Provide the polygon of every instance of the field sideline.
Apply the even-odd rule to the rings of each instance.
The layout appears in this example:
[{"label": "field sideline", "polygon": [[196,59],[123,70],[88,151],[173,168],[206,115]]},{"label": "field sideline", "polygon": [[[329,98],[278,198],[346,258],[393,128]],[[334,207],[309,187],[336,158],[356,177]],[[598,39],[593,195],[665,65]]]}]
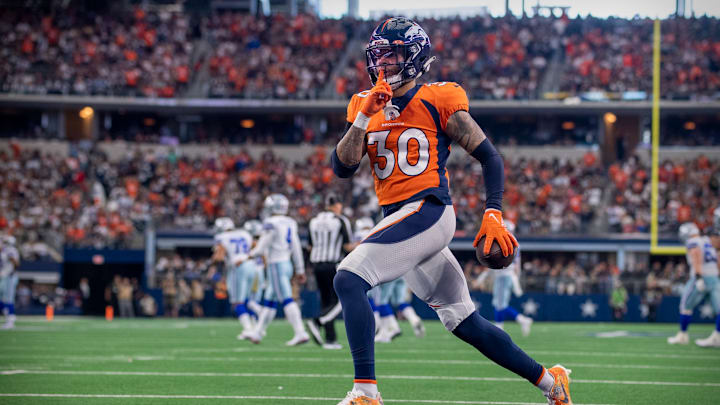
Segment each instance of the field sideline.
[{"label": "field sideline", "polygon": [[[347,347],[340,351],[325,351],[312,344],[287,349],[283,342],[291,337],[291,329],[283,319],[271,325],[266,340],[259,346],[234,340],[240,326],[233,320],[148,319],[107,321],[95,318],[60,317],[51,322],[35,317],[20,317],[15,330],[0,332],[0,403],[7,404],[224,404],[334,404],[351,388],[352,366]],[[717,404],[720,389],[720,350],[691,346],[673,347],[665,344],[665,338],[675,333],[678,326],[669,324],[585,323],[537,323],[530,338],[521,338],[517,325],[509,324],[507,329],[517,344],[546,366],[560,363],[573,370],[572,396],[575,404]],[[407,323],[402,324],[404,334],[393,343],[376,346],[379,387],[387,404],[542,404],[544,399],[536,388],[486,359],[472,348],[445,331],[439,322],[427,322],[428,337],[415,339]],[[705,337],[712,331],[712,324],[690,326],[691,339]]]}]

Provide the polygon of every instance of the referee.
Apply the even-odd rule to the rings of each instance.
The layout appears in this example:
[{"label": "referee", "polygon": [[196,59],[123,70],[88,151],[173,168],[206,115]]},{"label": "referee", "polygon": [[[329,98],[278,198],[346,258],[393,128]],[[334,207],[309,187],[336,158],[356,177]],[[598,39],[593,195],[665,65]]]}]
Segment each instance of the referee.
[{"label": "referee", "polygon": [[[311,241],[311,250],[310,257],[321,298],[322,310],[322,316],[306,322],[314,341],[325,349],[340,349],[343,347],[337,343],[334,320],[340,313],[342,309],[334,290],[333,283],[337,265],[344,257],[344,251],[349,252],[353,247],[350,220],[341,214],[343,206],[336,194],[330,193],[325,198],[325,211],[320,213],[310,221],[309,226]],[[320,329],[323,325],[325,330],[325,339],[321,336]]]}]

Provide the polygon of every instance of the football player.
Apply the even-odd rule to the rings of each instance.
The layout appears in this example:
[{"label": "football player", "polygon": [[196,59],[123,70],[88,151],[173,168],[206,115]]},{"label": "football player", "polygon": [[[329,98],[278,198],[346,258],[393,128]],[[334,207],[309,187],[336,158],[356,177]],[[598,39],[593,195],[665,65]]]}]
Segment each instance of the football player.
[{"label": "football player", "polygon": [[[516,320],[521,327],[521,333],[525,336],[529,336],[531,327],[533,322],[532,318],[525,316],[509,305],[510,299],[513,293],[518,297],[522,295],[522,289],[519,282],[520,267],[520,253],[519,247],[512,264],[506,268],[499,270],[490,270],[483,272],[479,279],[480,282],[490,274],[494,275],[493,286],[493,296],[492,303],[494,310],[495,325],[501,329],[504,329],[504,320]],[[509,221],[505,221],[506,227],[510,233],[515,232],[515,226],[513,222]]]},{"label": "football player", "polygon": [[[358,244],[370,234],[375,224],[371,218],[367,217],[363,217],[356,220],[355,225],[354,241]],[[381,323],[379,309],[375,302],[380,302],[380,286],[373,287],[366,293],[372,310],[375,322],[375,335],[379,334]]]},{"label": "football player", "polygon": [[393,311],[393,306],[409,321],[413,329],[415,336],[422,337],[425,335],[425,329],[423,323],[410,304],[410,295],[405,281],[402,277],[397,279],[380,285],[380,300],[377,304],[380,317],[380,325],[379,332],[375,337],[375,342],[388,343],[401,334],[401,330]]},{"label": "football player", "polygon": [[249,258],[249,254],[253,241],[252,236],[246,231],[242,229],[236,229],[232,219],[226,217],[216,218],[215,224],[216,234],[214,238],[215,243],[214,247],[213,262],[224,262],[227,275],[226,279],[229,299],[243,329],[238,338],[247,334],[253,329],[252,321],[247,309],[246,303],[251,286],[256,276],[256,269],[254,260]]},{"label": "football player", "polygon": [[[247,302],[247,308],[257,316],[263,308],[260,304],[263,297],[263,293],[266,286],[265,269],[265,259],[264,255],[260,255],[255,258],[255,277],[251,284],[254,288]],[[263,227],[261,221],[253,219],[245,222],[243,229],[249,233],[254,238],[253,243],[253,248],[256,246],[258,239],[262,232]]]},{"label": "football player", "polygon": [[720,347],[720,282],[718,278],[718,261],[717,252],[711,243],[709,238],[701,235],[698,227],[693,222],[688,222],[681,225],[679,229],[679,237],[685,243],[687,251],[686,255],[690,270],[690,277],[684,288],[680,305],[680,331],[674,336],[667,339],[669,344],[689,344],[689,338],[687,330],[692,318],[693,309],[705,299],[709,298],[717,317],[716,322],[716,328],[708,338],[695,340],[697,345],[705,347],[709,346]]},{"label": "football player", "polygon": [[15,295],[18,282],[18,276],[16,270],[19,266],[20,260],[19,252],[15,246],[16,242],[15,237],[8,235],[4,235],[0,237],[0,309],[5,317],[5,322],[1,329],[10,329],[14,328],[16,318],[15,311]]},{"label": "football player", "polygon": [[366,50],[367,69],[374,87],[353,96],[347,108],[347,129],[331,156],[334,172],[343,179],[352,176],[367,153],[375,180],[375,191],[385,216],[364,240],[340,263],[334,284],[343,308],[343,315],[355,370],[354,387],[339,404],[382,404],[375,377],[372,309],[364,295],[373,287],[402,276],[415,294],[436,311],[444,326],[456,336],[475,347],[487,357],[537,386],[550,402],[558,405],[571,403],[567,370],[562,365],[546,369],[515,345],[507,334],[480,316],[471,299],[462,269],[448,247],[455,231],[456,220],[449,191],[449,176],[446,165],[451,143],[455,142],[481,163],[487,198],[483,220],[475,242],[485,236],[484,252],[488,253],[493,242],[497,242],[507,257],[518,243],[502,222],[502,201],[504,182],[503,159],[470,115],[467,96],[459,84],[449,82],[418,84],[416,79],[428,71],[433,60],[429,36],[417,23],[403,17],[394,17],[381,22],[373,32]]},{"label": "football player", "polygon": [[[270,216],[265,219],[261,236],[256,246],[250,251],[250,256],[255,257],[266,255],[268,263],[268,280],[271,285],[275,301],[281,303],[286,317],[294,331],[294,337],[285,344],[288,346],[296,346],[309,341],[309,336],[304,327],[299,306],[292,297],[291,279],[293,275],[293,267],[297,281],[302,284],[306,281],[304,263],[296,221],[288,216],[289,201],[283,194],[271,194],[264,200],[264,206]],[[255,344],[261,341],[264,329],[272,320],[269,313],[263,315],[258,322],[261,329],[257,329],[247,337]]]}]

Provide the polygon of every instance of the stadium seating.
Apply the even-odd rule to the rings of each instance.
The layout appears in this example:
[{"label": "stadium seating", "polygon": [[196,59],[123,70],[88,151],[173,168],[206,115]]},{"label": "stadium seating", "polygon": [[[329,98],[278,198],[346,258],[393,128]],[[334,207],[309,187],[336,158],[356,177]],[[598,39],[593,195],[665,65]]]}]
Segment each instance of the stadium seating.
[{"label": "stadium seating", "polygon": [[[117,95],[145,97],[173,97],[177,96],[294,99],[345,98],[368,87],[369,82],[361,46],[368,38],[374,22],[352,19],[322,19],[311,15],[256,17],[241,13],[215,12],[200,21],[182,13],[148,11],[138,7],[122,13],[101,15],[79,10],[51,15],[9,12],[0,16],[0,93]],[[430,36],[439,61],[432,72],[432,81],[455,81],[463,84],[471,99],[542,99],[546,92],[560,92],[567,97],[592,91],[613,93],[640,92],[645,99],[651,90],[652,19],[538,17],[528,18],[479,16],[468,18],[419,19]],[[720,94],[720,47],[715,40],[720,33],[720,24],[716,18],[705,18],[671,19],[663,21],[662,97],[672,99],[717,98]]]}]

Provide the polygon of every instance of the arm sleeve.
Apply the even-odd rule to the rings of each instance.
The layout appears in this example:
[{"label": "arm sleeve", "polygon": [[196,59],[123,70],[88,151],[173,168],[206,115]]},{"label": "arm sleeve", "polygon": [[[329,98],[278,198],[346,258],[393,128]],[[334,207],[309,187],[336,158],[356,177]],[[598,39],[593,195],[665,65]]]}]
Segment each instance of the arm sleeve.
[{"label": "arm sleeve", "polygon": [[504,164],[502,158],[490,141],[487,137],[470,155],[474,157],[481,163],[483,171],[483,175],[486,191],[486,209],[496,209],[502,212],[502,202],[504,190]]},{"label": "arm sleeve", "polygon": [[457,111],[469,111],[469,101],[466,92],[459,84],[452,82],[448,82],[442,85],[433,85],[437,86],[439,102],[437,104],[440,117],[440,122],[443,130],[445,130],[449,118]]}]

